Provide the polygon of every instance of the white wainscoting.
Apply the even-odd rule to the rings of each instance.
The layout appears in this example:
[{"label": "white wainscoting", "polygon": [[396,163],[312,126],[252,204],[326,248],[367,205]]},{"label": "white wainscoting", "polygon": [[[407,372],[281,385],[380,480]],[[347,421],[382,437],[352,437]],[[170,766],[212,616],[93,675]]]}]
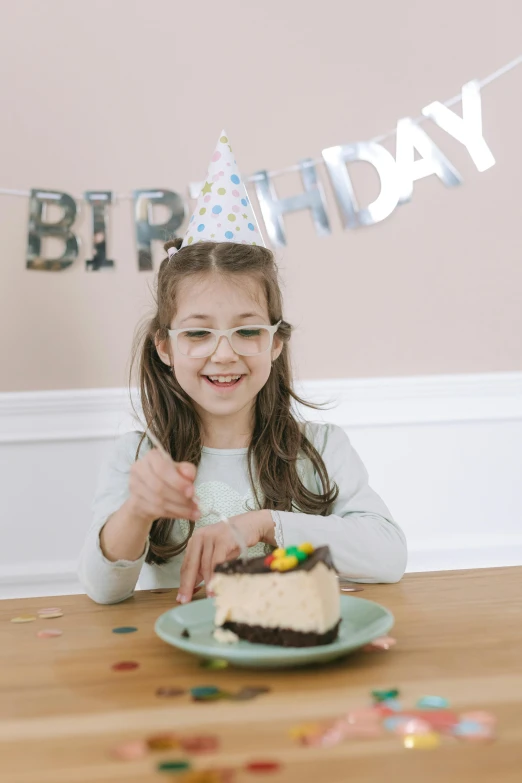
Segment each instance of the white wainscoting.
[{"label": "white wainscoting", "polygon": [[[409,541],[409,571],[480,567],[522,564],[522,373],[500,373],[488,375],[460,375],[350,380],[340,379],[305,382],[298,389],[308,399],[330,401],[333,407],[321,413],[306,411],[307,418],[331,421],[345,428],[368,468],[372,485],[382,496],[405,531]],[[0,598],[82,592],[75,573],[77,556],[90,520],[90,504],[101,460],[115,435],[133,427],[128,392],[122,389],[82,390],[0,394]]]}]

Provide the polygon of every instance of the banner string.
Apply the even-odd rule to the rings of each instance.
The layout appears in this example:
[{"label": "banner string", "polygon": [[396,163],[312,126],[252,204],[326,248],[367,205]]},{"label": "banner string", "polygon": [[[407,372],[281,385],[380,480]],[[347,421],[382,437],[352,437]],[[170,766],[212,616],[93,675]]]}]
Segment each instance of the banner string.
[{"label": "banner string", "polygon": [[[485,87],[515,68],[522,63],[522,53],[478,82],[480,88]],[[299,164],[295,164],[284,168],[267,172],[270,178],[301,170]],[[0,188],[0,195],[29,197],[31,191],[20,189]],[[368,141],[379,143],[390,138],[396,134],[396,128],[385,133],[374,137]],[[443,105],[449,108],[461,101],[461,93],[443,102]],[[114,194],[115,200],[119,200],[132,199],[132,194],[128,193]],[[426,118],[423,114],[412,119],[414,123],[421,124]],[[251,183],[261,179],[254,174],[248,177],[244,180]],[[309,161],[309,165],[318,165],[325,162],[322,158]],[[83,196],[74,198],[77,200],[83,200]]]}]

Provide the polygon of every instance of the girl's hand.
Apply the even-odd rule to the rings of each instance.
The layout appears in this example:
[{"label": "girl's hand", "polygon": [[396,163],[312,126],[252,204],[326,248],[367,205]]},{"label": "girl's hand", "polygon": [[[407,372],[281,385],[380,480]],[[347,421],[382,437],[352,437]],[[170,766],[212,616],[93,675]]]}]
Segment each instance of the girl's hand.
[{"label": "girl's hand", "polygon": [[200,515],[195,494],[194,482],[196,475],[196,467],[189,463],[178,463],[168,460],[156,449],[151,449],[144,458],[135,462],[131,467],[129,482],[130,496],[127,504],[133,515],[149,524],[159,518],[179,518],[191,520],[198,520]]},{"label": "girl's hand", "polygon": [[[227,560],[237,558],[240,554],[240,549],[228,524],[223,521],[200,528],[194,533],[187,546],[181,570],[181,580],[177,601],[184,604],[191,600],[195,586],[203,580],[208,587],[216,565]],[[274,531],[274,524],[270,511],[262,510],[245,513],[231,518],[231,522],[238,528],[244,539],[248,548],[260,542],[270,543],[275,546]]]}]

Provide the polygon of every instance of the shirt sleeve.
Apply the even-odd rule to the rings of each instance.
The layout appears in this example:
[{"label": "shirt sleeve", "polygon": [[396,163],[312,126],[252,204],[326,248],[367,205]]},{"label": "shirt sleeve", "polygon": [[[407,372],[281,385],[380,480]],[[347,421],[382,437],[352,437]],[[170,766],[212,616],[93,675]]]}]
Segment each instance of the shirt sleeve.
[{"label": "shirt sleeve", "polygon": [[137,432],[131,432],[118,439],[114,444],[101,469],[93,504],[93,520],[86,537],[79,561],[78,576],[88,596],[98,603],[107,604],[120,602],[130,597],[133,593],[149,548],[148,540],[141,558],[134,561],[120,560],[112,562],[106,558],[102,551],[100,543],[100,533],[108,518],[123,505],[129,496],[129,472],[134,461],[141,434]]},{"label": "shirt sleeve", "polygon": [[358,582],[398,582],[404,573],[407,560],[407,548],[404,534],[379,496],[369,487],[367,471],[345,432],[338,426],[313,424],[312,431],[307,433],[322,456],[331,481],[337,483],[339,494],[328,516],[312,515],[296,512],[273,512],[277,544],[284,547],[300,545],[303,541],[310,541],[314,546],[329,545],[334,563],[339,572]]}]

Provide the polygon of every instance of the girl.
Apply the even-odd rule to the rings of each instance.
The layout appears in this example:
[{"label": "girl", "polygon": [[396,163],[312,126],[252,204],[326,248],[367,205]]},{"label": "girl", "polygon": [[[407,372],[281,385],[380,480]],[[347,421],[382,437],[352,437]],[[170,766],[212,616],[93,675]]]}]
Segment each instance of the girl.
[{"label": "girl", "polygon": [[343,430],[333,425],[298,422],[291,408],[293,399],[303,403],[293,391],[289,354],[290,324],[284,320],[276,267],[271,251],[261,245],[203,241],[180,247],[181,239],[164,245],[169,254],[161,263],[157,287],[157,310],[144,332],[138,359],[141,401],[147,426],[172,457],[171,461],[153,447],[143,432],[132,432],[118,440],[103,472],[94,503],[94,519],[81,556],[80,577],[88,595],[99,603],[121,602],[132,594],[141,573],[141,588],[179,587],[178,602],[189,602],[198,583],[209,581],[215,564],[240,555],[229,525],[218,520],[221,513],[233,521],[253,555],[309,541],[316,546],[328,544],[338,570],[361,582],[396,582],[402,577],[406,562],[405,537],[380,498],[369,488],[367,472]]}]

